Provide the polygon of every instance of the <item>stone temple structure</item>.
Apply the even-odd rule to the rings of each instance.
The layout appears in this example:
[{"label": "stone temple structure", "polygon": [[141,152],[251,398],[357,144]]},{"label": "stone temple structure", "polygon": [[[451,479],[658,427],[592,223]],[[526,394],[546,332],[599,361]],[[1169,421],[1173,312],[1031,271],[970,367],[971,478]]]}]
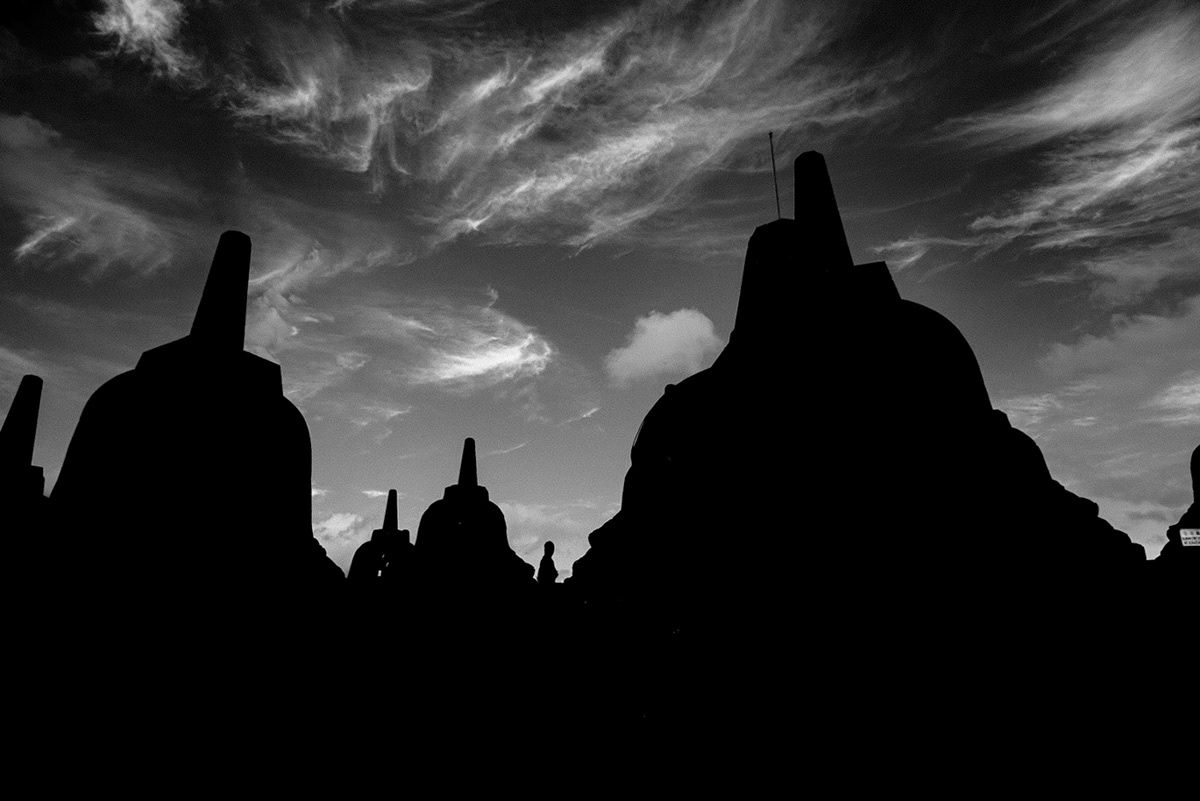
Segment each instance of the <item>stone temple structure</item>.
[{"label": "stone temple structure", "polygon": [[22,378],[0,431],[0,501],[5,511],[5,527],[15,534],[35,520],[45,507],[43,469],[32,464],[43,381],[39,376],[27,375]]},{"label": "stone temple structure", "polygon": [[[1189,580],[1195,582],[1200,579],[1200,544],[1196,541],[1200,533],[1200,447],[1196,447],[1191,454],[1189,467],[1192,487],[1193,501],[1178,522],[1167,529],[1168,542],[1155,560],[1155,574],[1162,579],[1181,585]],[[1186,531],[1187,545],[1183,540]]]},{"label": "stone temple structure", "polygon": [[442,603],[480,607],[495,603],[497,599],[528,593],[534,586],[534,569],[512,550],[507,537],[507,529],[503,513],[497,505],[490,501],[487,489],[478,483],[476,462],[475,439],[466,438],[457,483],[446,487],[443,498],[433,502],[420,519],[415,551],[427,592],[442,598]]},{"label": "stone temple structure", "polygon": [[382,528],[373,531],[370,540],[362,544],[355,552],[348,577],[353,587],[398,588],[411,582],[414,562],[414,549],[409,530],[398,530],[397,490],[390,489],[388,495]]},{"label": "stone temple structure", "polygon": [[[814,648],[811,681],[876,687],[879,660],[890,654],[888,684],[908,679],[917,687],[916,661],[895,663],[894,655],[948,656],[969,662],[999,643],[1050,637],[1069,596],[1073,624],[1103,626],[1120,603],[1099,598],[1133,593],[1145,551],[1098,517],[1097,505],[1069,493],[1052,479],[1036,444],[993,408],[975,354],[954,324],[928,307],[901,298],[885,263],[853,263],[823,156],[809,151],[795,159],[795,219],[779,219],[756,228],[748,244],[735,323],[729,343],[711,367],[670,386],[646,416],[634,441],[619,514],[595,532],[566,585],[598,632],[636,633],[661,671],[621,690],[622,699],[646,685],[638,715],[678,717],[697,714],[692,698],[738,674],[749,687],[767,687],[785,699],[796,641]],[[752,678],[743,674],[750,664],[761,666]],[[948,684],[971,673],[956,669]]]},{"label": "stone temple structure", "polygon": [[311,529],[311,443],[304,416],[283,394],[280,366],[243,350],[251,244],[247,235],[232,230],[221,235],[189,335],[143,353],[135,368],[106,382],[88,400],[71,441],[52,497],[61,536],[70,539],[69,553],[75,592],[119,610],[118,619],[132,630],[182,616],[247,623],[257,612],[281,621],[303,607],[316,608],[345,581],[341,571],[325,554]]}]

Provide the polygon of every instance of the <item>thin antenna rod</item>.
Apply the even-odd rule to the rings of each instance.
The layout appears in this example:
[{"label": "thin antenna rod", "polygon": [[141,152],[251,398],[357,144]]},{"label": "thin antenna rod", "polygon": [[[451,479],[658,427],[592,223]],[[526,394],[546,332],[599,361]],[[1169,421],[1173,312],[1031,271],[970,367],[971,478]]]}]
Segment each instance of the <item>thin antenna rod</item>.
[{"label": "thin antenna rod", "polygon": [[777,220],[782,217],[781,213],[777,175],[776,169],[775,156],[773,146],[773,132],[769,132],[769,141],[771,153],[772,170],[774,185],[777,210]]}]

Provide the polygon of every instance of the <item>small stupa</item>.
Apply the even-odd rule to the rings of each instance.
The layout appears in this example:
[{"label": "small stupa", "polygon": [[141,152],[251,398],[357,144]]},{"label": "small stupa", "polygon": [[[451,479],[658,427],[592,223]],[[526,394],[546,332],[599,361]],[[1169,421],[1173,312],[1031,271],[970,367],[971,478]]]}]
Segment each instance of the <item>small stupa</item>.
[{"label": "small stupa", "polygon": [[412,569],[414,547],[408,530],[399,530],[398,525],[398,490],[390,489],[388,495],[382,527],[373,531],[370,539],[359,546],[354,555],[348,577],[353,586],[388,586],[405,583]]},{"label": "small stupa", "polygon": [[502,510],[489,499],[488,489],[478,483],[475,439],[467,438],[464,443],[457,484],[445,487],[443,498],[433,502],[420,519],[415,549],[424,576],[460,596],[475,595],[486,597],[490,592],[511,589],[523,590],[532,585],[534,569],[512,550],[507,537],[507,527]]}]

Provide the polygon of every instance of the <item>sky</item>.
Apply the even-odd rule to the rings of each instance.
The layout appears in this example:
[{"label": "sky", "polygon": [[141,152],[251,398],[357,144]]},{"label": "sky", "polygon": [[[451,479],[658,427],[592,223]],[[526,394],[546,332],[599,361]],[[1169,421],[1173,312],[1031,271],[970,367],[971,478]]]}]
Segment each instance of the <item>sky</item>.
[{"label": "sky", "polygon": [[[791,159],[807,149],[825,153],[856,262],[887,260],[901,295],[943,313],[963,331],[978,357],[994,406],[1039,443],[1053,476],[1155,556],[1191,499],[1186,459],[1200,440],[1200,6],[1183,2],[1050,2],[1034,4],[644,0],[577,3],[537,0],[428,0],[8,2],[0,26],[0,408],[6,409],[24,373],[46,379],[35,458],[52,488],[84,402],[101,383],[133,367],[142,351],[187,334],[219,233],[238,228],[253,238],[246,348],[282,365],[285,393],[305,415],[313,440],[312,530],[342,568],[382,519],[387,489],[398,489],[400,526],[416,532],[421,513],[455,480],[464,437],[477,439],[480,481],[505,513],[511,547],[533,564],[551,539],[562,573],[587,549],[587,534],[616,513],[635,431],[664,386],[710,365],[730,336],[747,238],[776,215],[767,132],[773,131],[785,217],[792,203]],[[803,343],[780,343],[781,360],[763,386],[837,394],[871,389],[884,416],[892,386],[828,387],[805,369]],[[98,526],[116,533],[133,497],[96,511]],[[842,303],[847,327],[856,325],[853,299],[795,298],[795,315],[811,303]],[[204,503],[222,509],[216,480]]]}]

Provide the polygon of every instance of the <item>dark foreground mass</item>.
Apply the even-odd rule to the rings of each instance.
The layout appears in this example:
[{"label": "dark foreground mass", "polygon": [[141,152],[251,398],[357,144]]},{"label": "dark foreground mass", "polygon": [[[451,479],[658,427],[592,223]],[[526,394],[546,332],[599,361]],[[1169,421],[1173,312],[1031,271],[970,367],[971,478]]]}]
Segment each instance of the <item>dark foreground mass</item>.
[{"label": "dark foreground mass", "polygon": [[[381,528],[356,553],[348,579],[325,555],[311,531],[311,444],[303,416],[282,394],[280,368],[242,350],[250,241],[237,231],[222,236],[190,336],[144,353],[137,366],[100,387],[85,407],[50,499],[31,460],[41,382],[25,379],[0,433],[0,477],[11,533],[47,529],[25,571],[13,571],[9,608],[25,608],[13,640],[32,660],[35,691],[13,717],[38,736],[54,738],[62,725],[101,741],[107,720],[136,721],[139,747],[155,754],[198,739],[214,724],[232,732],[258,726],[275,745],[305,732],[336,730],[374,739],[397,731],[574,733],[627,744],[633,760],[662,742],[794,743],[814,760],[845,760],[875,742],[874,764],[913,763],[933,751],[959,769],[984,771],[1000,747],[1008,764],[1034,766],[1058,749],[1108,742],[1181,713],[1170,701],[1187,685],[1171,668],[1194,625],[1187,612],[1200,549],[1183,543],[1200,522],[1195,504],[1168,533],[1169,543],[1156,561],[1051,477],[1037,444],[993,408],[971,346],[945,316],[900,297],[885,263],[852,264],[823,157],[810,151],[796,159],[796,216],[759,226],[749,241],[734,335],[713,366],[665,389],[635,437],[619,513],[590,536],[590,549],[561,584],[549,549],[537,574],[508,545],[504,517],[477,476],[473,438],[466,441],[459,479],[424,514],[416,538],[397,528],[394,490]],[[147,505],[113,536],[100,536],[89,525],[98,513],[116,514],[131,483]],[[212,519],[203,497],[215,485],[242,515]],[[236,554],[215,550],[209,535],[232,524],[241,530]],[[1161,686],[1137,685],[1149,665],[1163,665]],[[794,383],[780,384],[778,363],[795,360]],[[555,683],[523,690],[530,671]],[[549,695],[570,702],[546,709]]]}]

